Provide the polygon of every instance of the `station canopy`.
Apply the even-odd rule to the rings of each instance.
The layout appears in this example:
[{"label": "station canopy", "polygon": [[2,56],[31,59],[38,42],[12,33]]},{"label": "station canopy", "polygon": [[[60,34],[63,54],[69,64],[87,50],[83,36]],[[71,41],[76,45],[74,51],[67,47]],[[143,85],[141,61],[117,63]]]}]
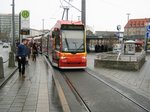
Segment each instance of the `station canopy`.
[{"label": "station canopy", "polygon": [[135,44],[135,41],[133,40],[128,40],[124,42],[127,44]]}]

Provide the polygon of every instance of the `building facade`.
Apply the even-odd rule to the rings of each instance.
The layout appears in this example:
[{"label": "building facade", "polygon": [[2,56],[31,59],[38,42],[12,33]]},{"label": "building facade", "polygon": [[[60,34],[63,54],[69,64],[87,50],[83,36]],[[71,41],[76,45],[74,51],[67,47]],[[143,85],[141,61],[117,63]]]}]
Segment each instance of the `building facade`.
[{"label": "building facade", "polygon": [[93,35],[92,32],[88,31],[86,32],[87,36],[86,34],[87,45],[93,49],[97,52],[96,49],[96,45],[103,46],[104,46],[104,50],[98,51],[99,52],[103,52],[112,51],[113,46],[114,44],[118,44],[120,42],[118,36],[118,32],[120,37],[122,34],[123,36],[123,32],[111,31],[95,31],[95,32]]},{"label": "building facade", "polygon": [[130,19],[127,23],[124,28],[124,38],[126,39],[130,39],[134,40],[139,39],[144,39],[145,37],[146,30],[146,26],[149,24],[150,20],[150,18],[145,18],[141,19]]},{"label": "building facade", "polygon": [[[4,34],[2,35],[6,36],[6,39],[11,40],[12,36],[12,14],[0,14],[0,34]],[[19,36],[19,15],[15,15],[15,37],[18,38]]]}]

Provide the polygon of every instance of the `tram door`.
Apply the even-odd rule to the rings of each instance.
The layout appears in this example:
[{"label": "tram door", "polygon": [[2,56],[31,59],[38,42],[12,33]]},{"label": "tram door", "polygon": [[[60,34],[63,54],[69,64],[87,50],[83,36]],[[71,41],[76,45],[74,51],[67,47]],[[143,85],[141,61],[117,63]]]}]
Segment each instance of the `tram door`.
[{"label": "tram door", "polygon": [[59,59],[60,45],[60,33],[59,29],[55,28],[52,34],[53,40],[53,44],[52,57],[52,62],[56,63],[57,65],[59,63]]}]

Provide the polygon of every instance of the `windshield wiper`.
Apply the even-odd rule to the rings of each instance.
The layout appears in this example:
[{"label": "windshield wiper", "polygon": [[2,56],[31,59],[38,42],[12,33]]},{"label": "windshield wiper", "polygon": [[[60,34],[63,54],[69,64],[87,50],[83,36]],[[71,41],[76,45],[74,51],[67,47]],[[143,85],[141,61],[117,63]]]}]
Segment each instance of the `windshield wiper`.
[{"label": "windshield wiper", "polygon": [[[75,53],[76,52],[79,50],[81,50],[80,48],[84,45],[83,43],[76,49]],[[82,48],[83,52],[84,50]],[[80,52],[81,52],[82,51],[80,51]]]},{"label": "windshield wiper", "polygon": [[67,49],[69,49],[69,45],[68,41],[66,37],[66,33],[65,32],[61,32],[64,33],[66,46],[67,46]]}]

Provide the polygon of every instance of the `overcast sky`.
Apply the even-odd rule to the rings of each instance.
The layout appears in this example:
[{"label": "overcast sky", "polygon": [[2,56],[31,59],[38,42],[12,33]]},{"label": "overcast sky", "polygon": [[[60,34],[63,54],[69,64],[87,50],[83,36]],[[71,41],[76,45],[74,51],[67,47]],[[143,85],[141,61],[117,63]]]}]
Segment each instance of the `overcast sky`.
[{"label": "overcast sky", "polygon": [[[130,13],[130,19],[139,18],[150,18],[150,8],[149,3],[150,5],[150,0],[86,0],[86,24],[90,26],[95,30],[110,31],[115,31],[117,26],[117,25],[121,25],[122,32],[127,21],[127,13]],[[46,29],[50,29],[55,23],[58,20],[62,18],[63,8],[61,8],[61,2],[64,6],[68,5],[62,0],[15,0],[15,13],[18,14],[21,10],[25,10],[25,9],[30,11],[30,27],[36,29],[42,29],[42,19],[44,19],[44,26]],[[0,0],[0,13],[11,13],[11,8],[12,0]],[[78,16],[82,15],[81,14],[78,10],[75,9],[70,6],[69,15],[69,19],[72,20],[79,20]],[[70,3],[80,10],[81,10],[81,0],[72,0]]]}]

